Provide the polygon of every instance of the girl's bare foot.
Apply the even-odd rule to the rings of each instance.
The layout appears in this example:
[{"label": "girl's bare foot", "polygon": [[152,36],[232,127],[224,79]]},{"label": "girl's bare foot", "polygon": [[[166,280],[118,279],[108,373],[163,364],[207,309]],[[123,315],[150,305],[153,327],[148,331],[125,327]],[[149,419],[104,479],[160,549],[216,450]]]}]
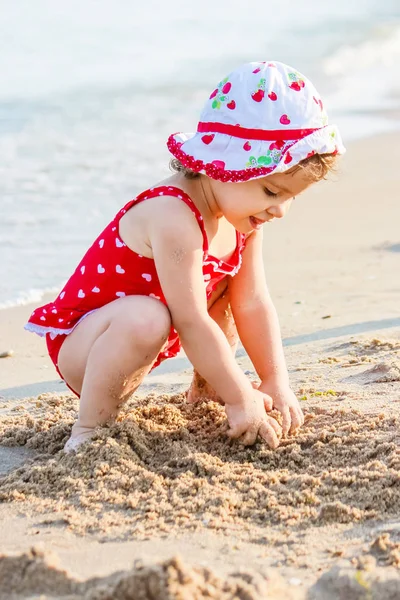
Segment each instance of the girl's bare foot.
[{"label": "girl's bare foot", "polygon": [[[187,403],[195,403],[197,402],[211,400],[220,404],[223,405],[225,404],[222,399],[215,391],[207,381],[195,370],[193,374],[193,379],[189,389],[187,393]],[[259,382],[252,381],[252,386],[257,390],[259,386]]]},{"label": "girl's bare foot", "polygon": [[189,389],[187,393],[187,402],[191,403],[195,403],[201,401],[207,400],[211,400],[219,403],[223,405],[224,403],[215,391],[201,375],[195,370],[193,374],[193,379]]},{"label": "girl's bare foot", "polygon": [[85,442],[91,439],[95,433],[95,428],[91,427],[85,427],[74,424],[72,429],[71,436],[66,443],[64,447],[64,452],[69,453],[75,451]]}]

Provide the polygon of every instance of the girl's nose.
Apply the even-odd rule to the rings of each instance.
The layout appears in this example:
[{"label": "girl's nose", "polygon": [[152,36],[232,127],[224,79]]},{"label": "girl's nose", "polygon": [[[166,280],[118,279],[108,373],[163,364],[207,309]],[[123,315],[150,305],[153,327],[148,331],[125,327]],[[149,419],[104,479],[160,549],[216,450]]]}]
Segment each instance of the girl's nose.
[{"label": "girl's nose", "polygon": [[283,218],[287,212],[288,206],[285,201],[281,203],[276,205],[268,208],[268,212],[274,216],[276,218]]}]

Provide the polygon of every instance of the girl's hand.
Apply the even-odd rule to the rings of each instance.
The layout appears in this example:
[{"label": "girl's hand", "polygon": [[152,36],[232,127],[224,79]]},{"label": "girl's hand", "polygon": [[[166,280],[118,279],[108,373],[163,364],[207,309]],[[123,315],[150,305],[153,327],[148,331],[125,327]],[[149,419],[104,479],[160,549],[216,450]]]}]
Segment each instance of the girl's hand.
[{"label": "girl's hand", "polygon": [[282,426],[283,434],[286,435],[290,433],[294,434],[304,423],[304,415],[297,399],[287,382],[264,380],[258,387],[259,391],[269,395],[272,399],[274,408],[282,414],[283,421]]},{"label": "girl's hand", "polygon": [[272,399],[266,394],[254,389],[245,402],[238,404],[225,404],[225,410],[230,427],[228,434],[229,438],[237,439],[243,435],[242,442],[245,445],[254,445],[259,434],[273,450],[278,447],[282,433],[282,429],[276,420],[266,414],[266,411],[270,411],[272,407]]}]

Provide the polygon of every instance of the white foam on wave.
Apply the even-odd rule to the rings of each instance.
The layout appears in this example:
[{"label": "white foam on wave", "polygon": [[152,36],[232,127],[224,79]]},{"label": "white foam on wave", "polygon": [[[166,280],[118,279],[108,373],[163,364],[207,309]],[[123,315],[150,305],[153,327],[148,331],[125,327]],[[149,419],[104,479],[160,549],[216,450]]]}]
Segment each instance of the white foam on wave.
[{"label": "white foam on wave", "polygon": [[324,61],[323,66],[324,73],[330,78],[334,78],[337,90],[332,101],[336,107],[344,110],[361,111],[366,109],[389,108],[395,106],[395,96],[400,90],[400,85],[396,74],[400,60],[400,26],[387,26],[376,29],[368,39],[353,45],[344,44],[339,47],[335,53]]},{"label": "white foam on wave", "polygon": [[[324,67],[326,74],[335,76],[345,74],[349,71],[349,67],[354,66],[358,72],[367,70],[373,67],[378,66],[389,68],[397,66],[400,55],[400,27],[394,27],[389,29],[383,27],[377,31],[374,37],[356,45],[343,45],[330,57],[325,60]],[[395,72],[393,72],[393,77],[395,80]]]},{"label": "white foam on wave", "polygon": [[33,288],[25,291],[20,292],[15,298],[1,302],[0,303],[0,310],[10,308],[12,307],[25,305],[33,303],[40,303],[42,299],[45,294],[52,294],[56,295],[62,287],[62,285],[57,286],[43,289],[37,289]]}]

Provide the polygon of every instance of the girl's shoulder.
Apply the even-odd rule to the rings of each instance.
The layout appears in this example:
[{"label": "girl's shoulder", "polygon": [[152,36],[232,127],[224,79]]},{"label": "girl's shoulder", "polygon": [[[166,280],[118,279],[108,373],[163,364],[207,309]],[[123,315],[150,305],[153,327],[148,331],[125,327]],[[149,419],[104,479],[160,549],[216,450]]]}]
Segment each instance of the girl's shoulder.
[{"label": "girl's shoulder", "polygon": [[200,245],[207,246],[207,239],[202,215],[186,192],[173,186],[159,185],[144,191],[122,208],[116,217],[119,221],[119,232],[125,244],[133,250],[151,258],[153,242],[155,238],[177,237],[177,239],[189,236],[198,241]]}]

